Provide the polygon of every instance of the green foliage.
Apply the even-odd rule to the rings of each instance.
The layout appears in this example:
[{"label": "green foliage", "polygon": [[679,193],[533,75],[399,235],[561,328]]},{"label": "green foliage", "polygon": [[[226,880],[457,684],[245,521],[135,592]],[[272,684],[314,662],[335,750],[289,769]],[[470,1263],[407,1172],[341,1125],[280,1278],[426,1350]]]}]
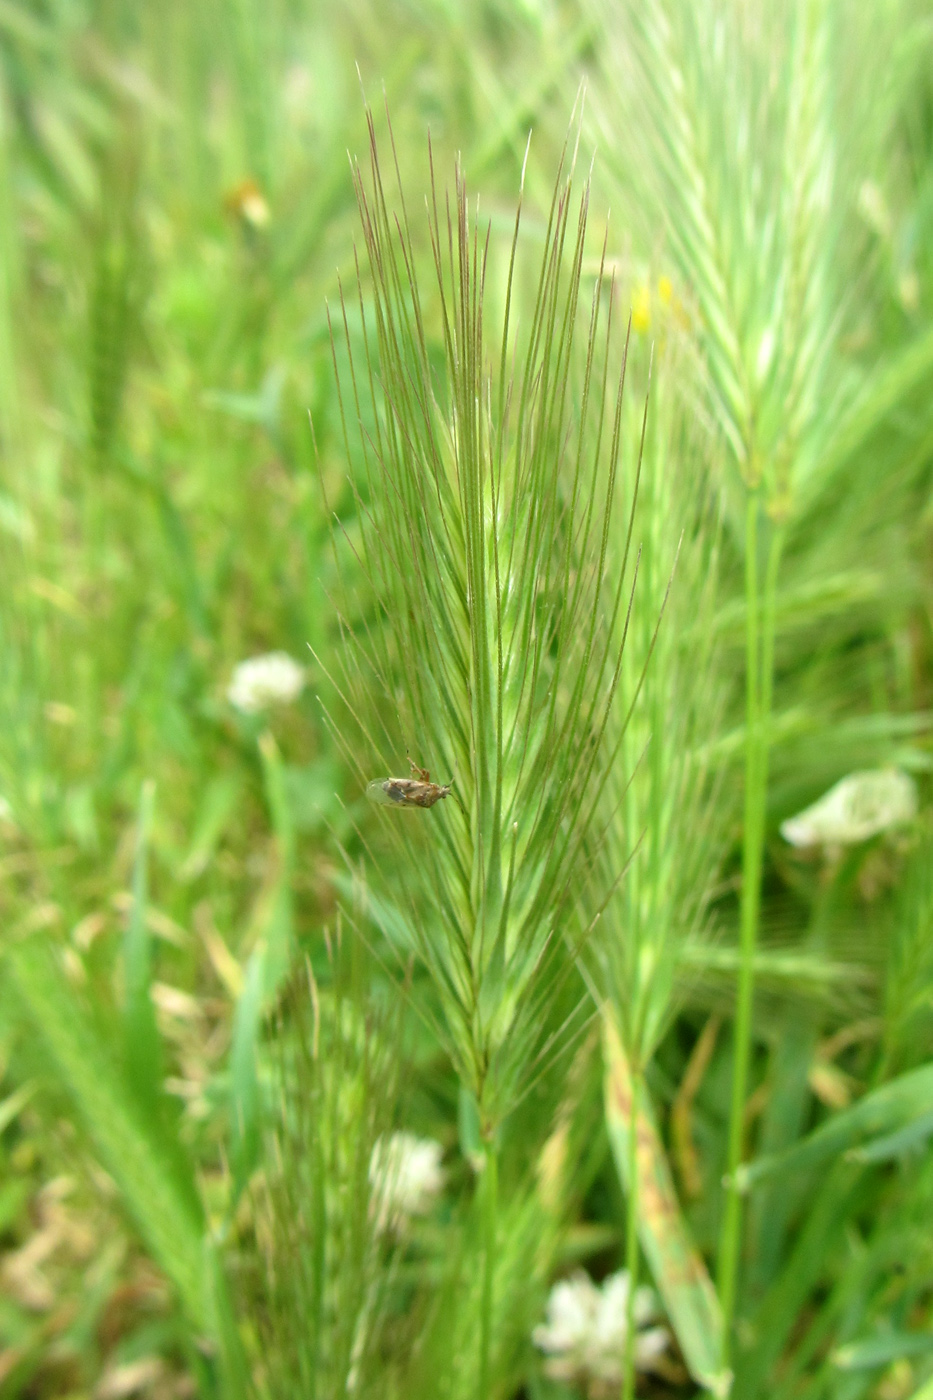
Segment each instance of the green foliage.
[{"label": "green foliage", "polygon": [[[281,1396],[565,1400],[723,1392],[730,1369],[735,1400],[931,1400],[931,1377],[931,663],[933,155],[929,9],[915,0],[635,3],[470,0],[462,5],[169,0],[161,6],[1,0],[0,46],[0,1397],[4,1400]],[[622,1267],[658,1292],[672,1337],[656,1372],[640,1366],[632,1291],[607,1380],[555,1364],[534,1340],[552,1284],[583,1266],[596,1282]],[[855,845],[793,848],[780,827],[848,773],[893,765],[917,782],[918,818]],[[402,1129],[443,1164],[429,1199],[385,1225],[376,1184],[384,1142]],[[246,710],[230,699],[238,662],[282,649],[304,668],[299,696]],[[367,782],[408,776],[406,754],[453,790],[430,810],[370,807]],[[386,95],[368,120],[359,87]]]},{"label": "green foliage", "polygon": [[14,947],[7,956],[17,991],[54,1058],[55,1067],[104,1160],[120,1186],[150,1249],[172,1280],[195,1329],[203,1330],[207,1321],[202,1237],[203,1219],[192,1179],[180,1171],[176,1148],[166,1148],[144,1104],[134,1099],[72,994],[50,951],[34,940]]}]

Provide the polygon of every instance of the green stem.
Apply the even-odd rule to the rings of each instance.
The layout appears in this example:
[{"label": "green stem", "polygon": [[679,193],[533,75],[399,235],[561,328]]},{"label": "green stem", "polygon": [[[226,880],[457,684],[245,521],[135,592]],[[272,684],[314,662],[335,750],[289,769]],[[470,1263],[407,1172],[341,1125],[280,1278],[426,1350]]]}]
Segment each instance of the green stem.
[{"label": "green stem", "polygon": [[761,735],[762,793],[766,795],[771,737],[770,729],[773,694],[777,582],[784,537],[784,526],[778,525],[772,530],[765,581],[763,616],[762,667],[761,676]]},{"label": "green stem", "polygon": [[746,596],[746,693],[745,786],[740,934],[740,961],[736,1007],[727,1168],[727,1197],[720,1239],[719,1262],[719,1291],[723,1317],[723,1365],[729,1365],[741,1235],[741,1200],[735,1178],[743,1153],[743,1126],[750,1058],[755,958],[759,925],[773,681],[776,589],[783,535],[780,526],[773,531],[764,583],[764,599],[759,599],[758,538],[759,492],[750,490],[747,501],[745,590]]},{"label": "green stem", "polygon": [[622,1400],[633,1400],[635,1393],[635,1294],[638,1282],[639,1253],[638,1240],[638,1164],[637,1156],[640,1075],[633,1063],[631,1079],[631,1118],[629,1127],[626,1232],[626,1266],[629,1282],[629,1288],[626,1304],[626,1324]]},{"label": "green stem", "polygon": [[484,1252],[481,1309],[480,1358],[478,1400],[490,1400],[490,1368],[496,1250],[496,1235],[498,1200],[498,1165],[494,1141],[491,1136],[486,1139],[483,1193]]}]

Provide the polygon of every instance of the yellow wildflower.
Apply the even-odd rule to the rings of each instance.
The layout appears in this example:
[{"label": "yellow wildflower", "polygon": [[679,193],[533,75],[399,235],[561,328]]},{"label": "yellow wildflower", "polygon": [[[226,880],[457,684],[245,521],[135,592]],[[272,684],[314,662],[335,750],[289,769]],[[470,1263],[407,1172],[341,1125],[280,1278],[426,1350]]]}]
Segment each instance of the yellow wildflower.
[{"label": "yellow wildflower", "polygon": [[632,326],[635,331],[641,333],[647,332],[651,323],[651,296],[649,286],[641,285],[635,289],[632,305]]}]

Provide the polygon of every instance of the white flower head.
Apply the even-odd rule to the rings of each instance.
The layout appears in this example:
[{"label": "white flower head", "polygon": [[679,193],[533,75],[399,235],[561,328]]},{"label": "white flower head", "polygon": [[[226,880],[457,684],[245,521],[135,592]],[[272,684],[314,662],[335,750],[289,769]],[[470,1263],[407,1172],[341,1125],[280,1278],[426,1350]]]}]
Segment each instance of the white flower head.
[{"label": "white flower head", "polygon": [[274,705],[291,703],[300,694],[305,682],[305,670],[286,652],[274,652],[244,660],[235,668],[227,693],[228,700],[236,708],[246,713],[258,713]]},{"label": "white flower head", "polygon": [[[553,1286],[548,1299],[546,1321],[534,1330],[533,1341],[538,1348],[549,1355],[544,1369],[553,1379],[588,1382],[595,1387],[617,1387],[622,1381],[626,1345],[627,1311],[630,1282],[628,1271],[622,1270],[607,1278],[600,1289],[581,1269]],[[666,1327],[654,1325],[659,1314],[656,1297],[649,1287],[636,1288],[633,1307],[636,1330],[634,1357],[636,1369],[644,1371],[651,1370],[668,1346],[670,1337]]]},{"label": "white flower head", "polygon": [[372,1188],[372,1208],[377,1231],[402,1231],[411,1217],[428,1213],[444,1185],[444,1173],[441,1164],[443,1149],[440,1143],[432,1139],[420,1138],[407,1132],[396,1132],[387,1137],[381,1137],[374,1146],[369,1165],[369,1178]]},{"label": "white flower head", "polygon": [[845,846],[859,843],[878,833],[906,824],[916,815],[918,804],[916,784],[905,772],[891,768],[853,772],[838,782],[815,803],[780,825],[781,834],[788,843],[800,849],[822,845]]}]

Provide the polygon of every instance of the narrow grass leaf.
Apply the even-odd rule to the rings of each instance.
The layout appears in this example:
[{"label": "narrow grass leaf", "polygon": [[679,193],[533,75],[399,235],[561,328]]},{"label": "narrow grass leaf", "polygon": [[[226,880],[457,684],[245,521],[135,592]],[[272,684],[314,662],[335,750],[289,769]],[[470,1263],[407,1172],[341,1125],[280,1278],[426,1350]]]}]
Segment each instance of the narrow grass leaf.
[{"label": "narrow grass leaf", "polygon": [[233,1178],[231,1207],[235,1206],[259,1158],[261,1143],[261,1107],[258,1061],[264,1016],[276,999],[290,971],[294,949],[291,883],[294,863],[294,830],[281,756],[271,732],[262,734],[259,743],[268,804],[276,837],[277,880],[271,894],[262,935],[250,957],[242,989],[235,1012],[230,1055],[230,1125]]},{"label": "narrow grass leaf", "polygon": [[212,778],[206,786],[194,828],[190,846],[179,871],[179,878],[186,883],[193,881],[203,873],[234,815],[242,792],[242,778],[237,774],[231,772]]},{"label": "narrow grass leaf", "polygon": [[866,1203],[865,1174],[843,1161],[829,1170],[813,1197],[802,1222],[797,1225],[792,1249],[758,1309],[747,1322],[745,1343],[736,1356],[736,1394],[751,1399],[763,1393],[769,1395],[769,1376],[788,1343],[802,1309],[826,1274],[828,1262],[833,1258],[849,1222]]},{"label": "narrow grass leaf", "polygon": [[210,1320],[205,1298],[203,1260],[203,1216],[192,1180],[186,1191],[177,1181],[177,1164],[164,1149],[124,1085],[117,1066],[86,1015],[78,1005],[50,948],[36,938],[14,945],[6,955],[16,991],[53,1060],[59,1081],[68,1093],[105,1166],[118,1185],[133,1219],[157,1263],[174,1285],[191,1326],[199,1333],[209,1332]]},{"label": "narrow grass leaf", "polygon": [[131,907],[124,939],[125,1002],[123,1016],[124,1050],[129,1087],[147,1113],[156,1116],[161,1095],[162,1071],[162,1048],[151,994],[152,972],[152,940],[147,921],[148,885],[148,846],[155,799],[155,784],[146,780],[141,791],[138,813]]},{"label": "narrow grass leaf", "polygon": [[860,1147],[851,1149],[846,1155],[850,1160],[864,1164],[895,1160],[911,1152],[924,1148],[928,1140],[933,1134],[933,1108],[897,1132],[879,1137]]},{"label": "narrow grass leaf", "polygon": [[847,1344],[833,1352],[834,1366],[844,1371],[859,1371],[887,1366],[901,1358],[924,1355],[933,1350],[933,1332],[896,1333],[869,1338]]},{"label": "narrow grass leaf", "polygon": [[747,1191],[758,1182],[778,1172],[796,1172],[812,1169],[853,1147],[863,1147],[859,1139],[883,1137],[927,1120],[933,1111],[933,1065],[928,1065],[903,1075],[868,1094],[852,1107],[836,1114],[795,1147],[784,1152],[761,1158],[740,1168],[736,1176],[741,1189]]},{"label": "narrow grass leaf", "polygon": [[[638,1171],[639,1237],[693,1379],[716,1396],[728,1395],[732,1376],[722,1365],[722,1324],[717,1297],[705,1265],[693,1241],[679,1205],[660,1135],[651,1115],[647,1085],[640,1085],[635,1157]],[[603,1015],[606,1121],[613,1155],[623,1185],[628,1192],[633,1092],[631,1069],[617,1031],[608,1013]]]},{"label": "narrow grass leaf", "polygon": [[261,1033],[265,989],[267,978],[267,947],[263,941],[254,950],[248,963],[242,991],[237,1003],[233,1025],[230,1058],[230,1119],[232,1183],[231,1208],[235,1206],[257,1162],[260,1144],[260,1099],[257,1063],[258,1044]]},{"label": "narrow grass leaf", "polygon": [[264,994],[268,1001],[276,995],[288,974],[293,954],[293,927],[292,884],[295,855],[295,834],[284,769],[278,747],[271,733],[267,732],[260,737],[259,743],[267,801],[276,838],[278,869],[278,879],[264,940],[266,944]]}]

